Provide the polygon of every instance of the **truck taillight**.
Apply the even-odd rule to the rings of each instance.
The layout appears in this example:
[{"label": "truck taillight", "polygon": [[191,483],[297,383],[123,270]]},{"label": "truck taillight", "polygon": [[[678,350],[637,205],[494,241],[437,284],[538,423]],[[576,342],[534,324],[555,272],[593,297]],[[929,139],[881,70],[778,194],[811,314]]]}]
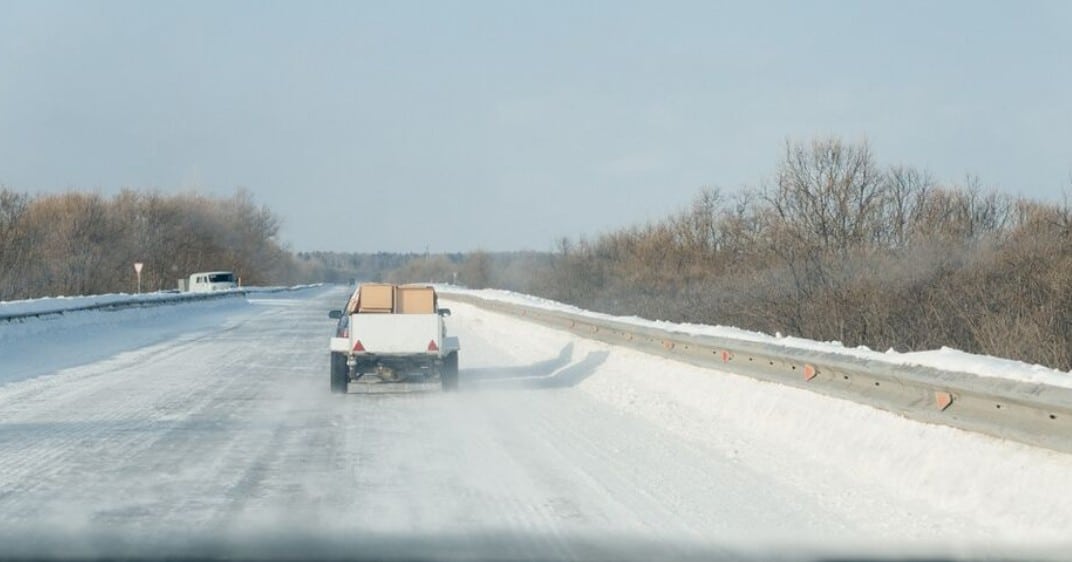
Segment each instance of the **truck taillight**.
[{"label": "truck taillight", "polygon": [[427,349],[428,352],[438,352],[439,348],[435,341],[436,340],[430,340]]},{"label": "truck taillight", "polygon": [[363,345],[360,340],[356,340],[354,345],[352,349],[352,351],[357,352],[364,352],[366,351]]}]

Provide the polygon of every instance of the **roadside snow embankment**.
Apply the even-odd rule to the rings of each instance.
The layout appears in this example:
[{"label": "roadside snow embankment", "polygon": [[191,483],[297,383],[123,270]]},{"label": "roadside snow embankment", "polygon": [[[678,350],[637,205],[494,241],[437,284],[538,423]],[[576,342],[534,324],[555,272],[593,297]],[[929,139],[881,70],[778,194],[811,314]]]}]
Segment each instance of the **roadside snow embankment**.
[{"label": "roadside snow embankment", "polygon": [[[1071,455],[937,424],[925,423],[864,404],[736,374],[731,367],[707,368],[578,335],[511,314],[502,314],[459,300],[451,302],[454,322],[469,319],[468,354],[462,356],[462,391],[508,392],[509,385],[558,392],[563,404],[576,392],[667,433],[666,443],[679,439],[699,452],[698,458],[674,452],[674,459],[700,474],[691,492],[675,504],[674,513],[703,513],[703,494],[729,486],[742,491],[728,510],[734,517],[755,509],[772,489],[779,504],[762,508],[769,517],[754,527],[760,541],[854,539],[867,551],[901,547],[906,544],[971,546],[977,551],[994,546],[1022,553],[1027,548],[1068,552],[1072,517]],[[495,346],[517,355],[528,368],[496,370],[471,366],[472,356]],[[592,452],[609,450],[612,458],[640,467],[630,448],[600,439],[589,442]],[[649,494],[675,475],[670,469],[640,488]],[[738,482],[754,477],[764,481],[760,489]],[[717,536],[724,523],[713,517],[714,526],[707,536]],[[791,514],[780,523],[783,511]]]},{"label": "roadside snow embankment", "polygon": [[0,321],[0,384],[57,372],[63,369],[105,358],[120,352],[182,337],[195,337],[209,329],[217,329],[240,318],[250,306],[243,291],[236,291],[225,296],[203,300],[175,300],[182,295],[159,293],[136,295],[118,294],[72,297],[57,297],[0,303],[0,318],[26,314],[40,314],[40,316]]},{"label": "roadside snow embankment", "polygon": [[[62,296],[12,301],[0,301],[0,320],[6,319],[12,316],[35,314],[41,315],[58,314],[100,307],[125,306],[147,306],[184,298],[184,295],[197,295],[168,292],[135,294],[119,293],[68,297]],[[237,295],[242,292],[232,291]]]},{"label": "roadside snow embankment", "polygon": [[709,336],[780,346],[787,349],[824,352],[895,365],[920,366],[986,377],[1066,388],[1072,388],[1072,373],[1004,358],[972,354],[950,348],[903,353],[892,350],[881,352],[862,346],[852,348],[846,347],[839,342],[821,342],[800,338],[766,334],[733,327],[678,323],[624,316],[616,316],[594,312],[542,298],[501,290],[471,290],[445,286],[440,289],[444,293],[462,294],[495,301],[523,305],[551,311],[565,312],[597,319],[613,321],[688,335]]},{"label": "roadside snow embankment", "polygon": [[[808,490],[831,511],[854,513],[856,522],[887,538],[907,535],[914,540],[962,541],[977,545],[982,541],[1021,546],[1067,546],[1072,526],[1072,484],[1067,476],[1072,468],[1072,456],[939,425],[916,422],[893,413],[799,389],[733,376],[711,376],[711,371],[624,349],[612,352],[598,372],[577,387],[594,398],[648,421],[684,439],[711,448],[747,468],[776,476],[789,489]],[[585,343],[577,352],[602,349],[600,343]]]}]

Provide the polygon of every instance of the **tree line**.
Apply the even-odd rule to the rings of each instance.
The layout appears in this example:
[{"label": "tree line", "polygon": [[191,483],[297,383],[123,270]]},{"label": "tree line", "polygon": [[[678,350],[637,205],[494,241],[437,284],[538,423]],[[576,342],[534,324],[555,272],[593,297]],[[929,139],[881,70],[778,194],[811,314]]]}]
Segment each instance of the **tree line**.
[{"label": "tree line", "polygon": [[586,239],[561,239],[548,266],[532,274],[526,291],[594,310],[668,320],[726,325],[878,349],[917,350],[948,346],[1072,370],[1072,213],[1067,205],[1042,203],[983,189],[972,176],[959,184],[943,185],[921,170],[907,166],[880,166],[868,145],[827,138],[804,143],[787,141],[774,177],[765,184],[728,195],[715,188],[702,189],[688,208],[663,220]]},{"label": "tree line", "polygon": [[148,291],[177,288],[177,280],[197,271],[232,270],[249,285],[285,283],[303,276],[300,266],[276,239],[281,220],[266,207],[257,205],[249,191],[239,190],[232,197],[221,198],[192,193],[173,195],[127,190],[109,198],[97,193],[74,192],[33,196],[0,187],[0,301],[54,295],[76,295],[136,291],[136,281],[133,263],[143,262],[142,289]]},{"label": "tree line", "polygon": [[475,250],[468,252],[436,253],[392,253],[300,252],[296,256],[303,265],[305,275],[329,282],[342,283],[362,282],[431,283],[457,284],[472,288],[504,288],[521,291],[529,288],[533,272],[543,270],[551,261],[550,253],[530,251],[496,252]]}]

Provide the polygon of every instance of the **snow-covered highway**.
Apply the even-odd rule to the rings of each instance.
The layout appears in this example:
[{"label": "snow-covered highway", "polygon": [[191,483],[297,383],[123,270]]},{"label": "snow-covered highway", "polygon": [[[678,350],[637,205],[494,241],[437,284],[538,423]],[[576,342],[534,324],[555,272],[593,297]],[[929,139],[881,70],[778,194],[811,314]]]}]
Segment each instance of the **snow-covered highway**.
[{"label": "snow-covered highway", "polygon": [[[1072,535],[1072,457],[947,428],[921,424],[866,407],[691,366],[583,339],[455,302],[449,328],[462,339],[460,393],[422,391],[339,396],[329,394],[327,339],[335,326],[325,315],[345,298],[345,288],[331,288],[251,298],[248,304],[193,307],[182,328],[127,340],[132,327],[102,324],[54,330],[68,337],[84,332],[107,349],[79,364],[65,353],[64,338],[40,339],[53,333],[47,328],[0,335],[0,371],[18,368],[18,377],[0,377],[0,528],[77,534],[96,530],[143,535],[194,536],[279,530],[335,534],[371,533],[398,536],[505,536],[516,554],[541,558],[574,556],[574,537],[643,537],[666,543],[861,545],[1060,545]],[[162,329],[166,322],[134,319],[138,331]]]}]

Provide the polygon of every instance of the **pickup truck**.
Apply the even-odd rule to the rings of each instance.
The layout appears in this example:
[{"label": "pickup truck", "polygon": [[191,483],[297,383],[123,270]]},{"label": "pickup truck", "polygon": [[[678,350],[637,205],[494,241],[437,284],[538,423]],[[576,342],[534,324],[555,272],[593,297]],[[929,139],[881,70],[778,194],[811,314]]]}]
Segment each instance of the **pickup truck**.
[{"label": "pickup truck", "polygon": [[388,383],[416,380],[425,381],[438,379],[444,391],[456,390],[458,382],[458,354],[460,346],[457,337],[448,336],[444,317],[450,315],[449,309],[440,308],[434,287],[423,285],[397,285],[381,283],[366,283],[360,285],[349,298],[344,309],[331,311],[328,317],[338,320],[335,337],[330,338],[331,366],[331,393],[348,393],[350,382]]}]

